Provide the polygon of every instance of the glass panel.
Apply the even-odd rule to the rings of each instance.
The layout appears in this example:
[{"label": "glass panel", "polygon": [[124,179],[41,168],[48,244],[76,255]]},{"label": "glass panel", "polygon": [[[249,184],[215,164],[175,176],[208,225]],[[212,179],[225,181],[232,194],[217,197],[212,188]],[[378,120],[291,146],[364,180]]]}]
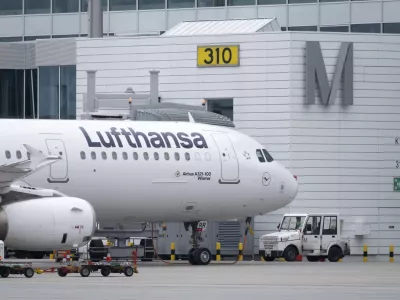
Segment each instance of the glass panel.
[{"label": "glass panel", "polygon": [[288,216],[284,217],[282,224],[279,229],[282,230],[296,230],[301,229],[301,227],[305,219],[305,216]]},{"label": "glass panel", "polygon": [[257,0],[228,0],[227,5],[230,6],[240,6],[251,5],[255,5],[256,1]]},{"label": "glass panel", "polygon": [[327,26],[325,27],[320,27],[320,31],[325,32],[348,32],[349,30],[349,26]]},{"label": "glass panel", "polygon": [[51,0],[25,0],[25,14],[49,14],[50,12],[50,10]]},{"label": "glass panel", "polygon": [[396,34],[400,34],[400,23],[384,23],[383,26],[383,33],[389,33]]},{"label": "glass panel", "polygon": [[20,37],[2,37],[0,38],[0,42],[16,42],[21,41],[23,40],[22,36]]},{"label": "glass panel", "polygon": [[23,118],[24,102],[24,70],[8,70],[4,69],[0,71],[0,118]]},{"label": "glass panel", "polygon": [[310,216],[307,222],[306,227],[304,231],[304,234],[309,235],[316,235],[320,234],[321,217],[313,216],[311,218]]},{"label": "glass panel", "polygon": [[263,155],[261,150],[259,149],[257,149],[256,152],[258,159],[260,162],[265,162],[265,159]]},{"label": "glass panel", "polygon": [[37,118],[37,69],[32,69],[30,70],[26,70],[25,75],[25,118],[32,119],[33,117],[33,119]]},{"label": "glass panel", "polygon": [[333,217],[324,217],[324,222],[322,235],[336,235],[337,233],[337,217]]},{"label": "glass panel", "polygon": [[225,0],[198,0],[197,3],[198,7],[218,7],[225,6]]},{"label": "glass panel", "polygon": [[290,4],[303,3],[315,3],[318,1],[316,0],[288,0],[289,5]]},{"label": "glass panel", "polygon": [[52,66],[50,67],[39,67],[39,119],[59,119],[59,67]]},{"label": "glass panel", "polygon": [[26,41],[33,41],[39,39],[50,39],[50,36],[25,36],[24,39]]},{"label": "glass panel", "polygon": [[176,9],[177,8],[191,8],[195,7],[195,0],[168,0],[167,5],[168,8]]},{"label": "glass panel", "polygon": [[272,162],[274,160],[267,150],[266,149],[262,149],[263,152],[265,157],[268,162]]},{"label": "glass panel", "polygon": [[379,33],[381,32],[380,25],[379,23],[372,24],[372,23],[370,24],[352,24],[351,27],[351,32],[371,33]]},{"label": "glass panel", "polygon": [[[87,1],[89,0],[81,0],[81,12],[87,12],[88,10],[88,3]],[[102,0],[103,11],[107,11],[108,7],[108,0]]]},{"label": "glass panel", "polygon": [[160,9],[164,9],[165,7],[165,0],[139,0],[138,6],[139,10],[143,10]]},{"label": "glass panel", "polygon": [[60,119],[76,119],[76,68],[75,64],[70,66],[60,66],[60,86],[61,84],[60,93]]},{"label": "glass panel", "polygon": [[293,27],[288,27],[288,31],[317,31],[317,26],[291,26]]},{"label": "glass panel", "polygon": [[136,0],[110,0],[110,11],[115,11],[132,10],[136,10]]},{"label": "glass panel", "polygon": [[73,34],[71,35],[53,35],[52,38],[72,38],[79,37],[79,35],[77,34]]},{"label": "glass panel", "polygon": [[287,31],[287,28],[285,27],[281,27],[282,32],[283,31]]},{"label": "glass panel", "polygon": [[22,15],[22,0],[1,0],[0,3],[0,15]]},{"label": "glass panel", "polygon": [[286,0],[258,0],[258,5],[267,5],[282,4],[286,4]]},{"label": "glass panel", "polygon": [[68,13],[79,12],[79,0],[53,0],[53,5],[52,7],[53,13]]}]

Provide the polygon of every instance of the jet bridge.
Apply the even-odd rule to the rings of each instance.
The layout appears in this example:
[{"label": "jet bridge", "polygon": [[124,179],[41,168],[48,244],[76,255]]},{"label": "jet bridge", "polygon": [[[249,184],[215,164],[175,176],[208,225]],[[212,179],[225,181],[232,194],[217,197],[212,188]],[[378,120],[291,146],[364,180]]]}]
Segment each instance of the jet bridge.
[{"label": "jet bridge", "polygon": [[[220,126],[235,127],[232,120],[222,115],[207,111],[204,106],[199,106],[179,104],[168,102],[161,102],[158,87],[158,77],[159,71],[150,70],[150,92],[147,94],[136,94],[131,87],[128,87],[125,92],[112,94],[108,93],[96,93],[96,71],[87,71],[87,91],[83,96],[83,110],[82,119],[110,119],[154,121],[180,121],[185,122],[194,121],[194,122]],[[189,113],[193,119],[189,120]]]}]

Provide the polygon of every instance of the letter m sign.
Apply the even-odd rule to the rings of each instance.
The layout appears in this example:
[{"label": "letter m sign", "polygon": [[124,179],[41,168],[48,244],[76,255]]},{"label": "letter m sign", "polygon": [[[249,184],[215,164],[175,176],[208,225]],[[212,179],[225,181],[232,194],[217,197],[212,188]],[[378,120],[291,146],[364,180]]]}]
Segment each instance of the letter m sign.
[{"label": "letter m sign", "polygon": [[316,83],[318,83],[320,91],[322,103],[326,105],[333,104],[336,98],[342,76],[343,74],[343,105],[353,105],[353,43],[342,43],[339,52],[331,86],[329,86],[328,78],[319,42],[311,41],[306,41],[306,104],[315,104],[315,93]]}]

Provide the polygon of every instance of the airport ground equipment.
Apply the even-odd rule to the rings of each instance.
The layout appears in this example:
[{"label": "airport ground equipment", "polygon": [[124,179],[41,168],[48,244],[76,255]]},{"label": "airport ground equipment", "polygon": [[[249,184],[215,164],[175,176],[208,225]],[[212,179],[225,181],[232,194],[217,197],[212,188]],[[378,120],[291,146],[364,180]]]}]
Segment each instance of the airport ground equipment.
[{"label": "airport ground equipment", "polygon": [[315,213],[311,214],[285,214],[281,222],[278,226],[278,231],[273,233],[262,235],[259,240],[259,255],[267,261],[272,261],[278,258],[284,258],[287,262],[295,261],[298,255],[306,256],[309,262],[315,262],[326,258],[331,262],[337,262],[346,255],[350,255],[350,239],[342,236],[341,232],[343,227],[344,220],[339,218],[339,215],[334,213],[330,214],[322,214]]},{"label": "airport ground equipment", "polygon": [[29,278],[33,277],[35,272],[33,268],[32,267],[31,263],[23,263],[4,261],[0,261],[0,277],[5,278],[6,278],[11,274],[23,275],[27,278]]},{"label": "airport ground equipment", "polygon": [[123,274],[128,277],[132,276],[134,273],[138,273],[136,265],[127,261],[123,262],[113,261],[109,262],[105,261],[98,262],[84,261],[82,262],[76,262],[64,264],[57,268],[57,272],[60,277],[64,277],[70,273],[79,273],[83,277],[87,277],[93,272],[100,271],[103,276],[108,276],[112,273]]}]

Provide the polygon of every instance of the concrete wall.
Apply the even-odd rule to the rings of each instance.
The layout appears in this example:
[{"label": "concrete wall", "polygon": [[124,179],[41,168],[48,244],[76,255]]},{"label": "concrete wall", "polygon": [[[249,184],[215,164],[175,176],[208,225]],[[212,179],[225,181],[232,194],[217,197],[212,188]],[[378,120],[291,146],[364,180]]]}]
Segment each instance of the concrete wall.
[{"label": "concrete wall", "polygon": [[[191,37],[165,37],[130,39],[126,38],[110,39],[84,39],[77,42],[77,116],[82,112],[82,95],[86,90],[86,70],[97,70],[96,90],[100,92],[123,92],[130,85],[136,93],[149,92],[149,69],[160,69],[160,95],[163,101],[200,105],[203,98],[234,98],[234,122],[239,130],[256,138],[270,151],[272,155],[299,176],[299,195],[293,205],[265,216],[256,217],[254,251],[258,252],[258,237],[275,229],[284,212],[298,212],[337,211],[345,218],[345,233],[352,237],[352,254],[361,253],[363,243],[370,245],[369,254],[388,253],[388,244],[396,245],[395,252],[400,250],[400,194],[393,193],[393,176],[400,176],[400,169],[396,169],[396,159],[400,159],[394,139],[400,132],[400,37],[356,34],[282,33],[260,33],[262,34]],[[354,106],[347,108],[341,107],[340,95],[333,106],[325,107],[319,104],[304,106],[305,84],[305,40],[320,40],[329,80],[331,81],[341,41],[354,41]],[[240,68],[196,68],[196,54],[197,44],[240,43]],[[353,226],[357,221],[371,227],[371,234],[363,238],[354,238]]]}]

